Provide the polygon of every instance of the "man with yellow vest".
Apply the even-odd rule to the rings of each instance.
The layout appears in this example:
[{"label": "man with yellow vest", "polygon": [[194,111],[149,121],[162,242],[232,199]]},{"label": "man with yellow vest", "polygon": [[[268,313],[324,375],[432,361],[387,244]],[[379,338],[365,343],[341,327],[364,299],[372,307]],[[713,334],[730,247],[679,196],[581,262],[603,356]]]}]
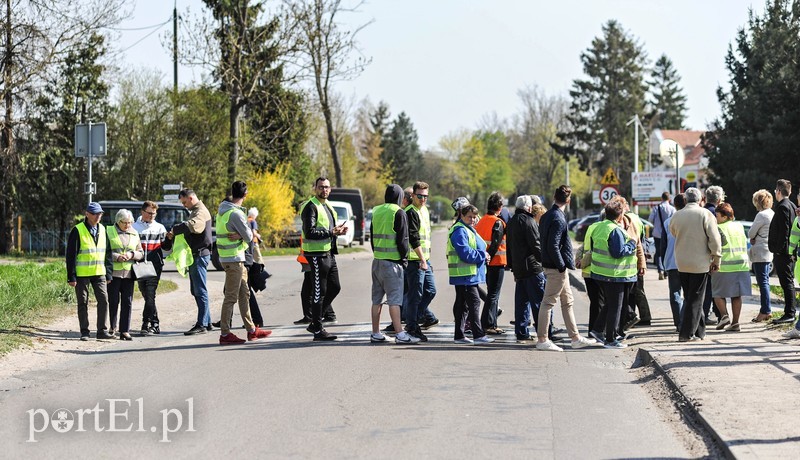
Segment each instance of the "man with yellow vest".
[{"label": "man with yellow vest", "polygon": [[427,329],[440,322],[428,307],[437,293],[434,280],[432,267],[430,263],[431,245],[431,228],[429,212],[426,205],[429,195],[429,184],[418,180],[413,186],[412,203],[405,208],[408,220],[408,232],[410,252],[408,258],[408,265],[405,275],[408,290],[406,304],[406,331],[423,341],[427,341],[427,337],[422,333],[422,329]]},{"label": "man with yellow vest", "polygon": [[247,339],[251,341],[267,337],[271,334],[271,330],[263,330],[257,327],[252,321],[249,305],[250,289],[248,283],[248,271],[245,267],[247,249],[254,236],[246,220],[245,209],[241,206],[247,194],[247,186],[245,182],[237,181],[232,184],[231,191],[231,201],[224,201],[220,204],[216,218],[217,248],[221,265],[225,273],[224,298],[222,305],[220,325],[221,333],[219,340],[220,345],[240,344],[246,342],[231,332],[231,320],[233,313],[233,306],[238,302],[241,317],[247,330]]},{"label": "man with yellow vest", "polygon": [[502,288],[507,261],[506,232],[506,224],[499,216],[500,212],[503,207],[503,196],[498,192],[493,192],[487,200],[487,212],[478,222],[475,229],[487,246],[487,252],[490,257],[488,264],[486,277],[487,287],[487,295],[481,315],[481,323],[484,330],[487,334],[505,334],[504,330],[498,327],[497,323],[499,295]]},{"label": "man with yellow vest", "polygon": [[302,250],[311,268],[311,274],[313,281],[310,298],[311,310],[311,322],[307,328],[309,332],[314,333],[314,341],[323,341],[336,340],[336,336],[327,332],[322,326],[323,316],[323,302],[331,303],[341,289],[335,257],[338,252],[336,243],[338,235],[343,234],[347,231],[343,221],[342,225],[336,225],[336,213],[327,202],[331,190],[330,181],[324,177],[318,177],[315,181],[315,194],[306,202],[301,211],[302,229]]},{"label": "man with yellow vest", "polygon": [[[380,331],[380,316],[384,299],[388,305],[391,320],[395,330],[401,330],[401,306],[403,302],[404,284],[404,270],[409,252],[407,215],[399,205],[402,201],[403,190],[398,184],[390,184],[385,191],[385,203],[373,208],[373,218],[370,225],[371,243],[374,256],[371,273],[372,277],[372,333],[369,340],[373,343],[385,342],[386,338]],[[418,343],[420,339],[411,335],[404,330],[396,335],[395,342],[407,344]]]},{"label": "man with yellow vest", "polygon": [[112,279],[112,273],[106,270],[106,266],[112,266],[111,256],[105,227],[99,223],[103,213],[101,206],[95,202],[89,202],[85,212],[85,219],[74,227],[69,235],[66,250],[66,265],[68,284],[75,288],[78,306],[77,310],[81,335],[80,340],[87,341],[90,333],[88,315],[88,288],[91,284],[97,303],[97,339],[114,339],[113,335],[108,333],[106,322],[108,307],[107,285]]},{"label": "man with yellow vest", "polygon": [[[605,304],[595,324],[595,329],[604,326],[604,340],[606,348],[619,349],[628,346],[618,340],[617,335],[621,313],[625,299],[626,293],[635,282],[640,271],[637,266],[636,250],[637,242],[622,226],[625,209],[623,203],[617,200],[612,200],[605,208],[606,217],[593,231],[591,237],[591,249],[592,255],[591,268],[592,278],[597,280],[603,292]],[[592,336],[596,337],[600,334],[596,333]]]}]

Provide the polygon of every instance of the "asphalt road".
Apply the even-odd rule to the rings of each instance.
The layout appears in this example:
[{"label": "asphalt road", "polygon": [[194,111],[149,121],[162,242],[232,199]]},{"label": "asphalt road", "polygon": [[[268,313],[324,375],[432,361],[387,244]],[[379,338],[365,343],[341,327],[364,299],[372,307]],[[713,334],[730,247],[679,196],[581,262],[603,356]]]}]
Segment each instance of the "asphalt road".
[{"label": "asphalt road", "polygon": [[[561,353],[543,352],[515,342],[512,332],[488,346],[454,345],[451,309],[454,293],[447,281],[444,253],[444,232],[436,232],[433,257],[439,292],[432,307],[443,323],[429,331],[430,343],[417,345],[369,344],[370,254],[364,253],[338,257],[343,291],[334,304],[340,322],[328,329],[340,336],[334,343],[315,343],[303,327],[290,323],[300,316],[300,271],[292,257],[269,259],[268,268],[273,274],[267,292],[258,294],[264,316],[274,332],[271,338],[238,346],[220,347],[216,332],[187,338],[181,333],[193,323],[194,309],[185,280],[176,276],[182,290],[162,298],[164,334],[125,342],[117,341],[97,346],[71,339],[50,364],[0,380],[0,441],[6,458],[138,457],[159,455],[208,458],[230,455],[272,458],[476,458],[595,458],[688,457],[687,449],[630,371],[634,353],[595,347]],[[508,275],[501,297],[503,325],[513,318],[513,279]],[[218,318],[223,273],[211,271],[212,318]],[[576,315],[580,324],[588,318],[586,296],[576,291]],[[141,302],[135,304],[134,318],[141,314]],[[557,310],[556,325],[564,324]]]}]

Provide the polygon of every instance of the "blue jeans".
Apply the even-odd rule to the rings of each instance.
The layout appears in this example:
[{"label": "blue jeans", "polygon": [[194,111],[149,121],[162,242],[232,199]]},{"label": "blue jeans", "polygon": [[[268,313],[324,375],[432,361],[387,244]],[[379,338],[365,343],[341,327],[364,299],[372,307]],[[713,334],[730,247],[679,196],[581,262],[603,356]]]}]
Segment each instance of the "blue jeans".
[{"label": "blue jeans", "polygon": [[188,268],[190,283],[190,292],[194,297],[198,308],[197,325],[203,326],[207,326],[211,325],[209,301],[207,286],[207,269],[210,259],[210,255],[204,256],[195,256],[193,264]]},{"label": "blue jeans", "polygon": [[429,310],[429,306],[436,294],[436,290],[431,263],[427,262],[428,266],[427,270],[420,270],[420,261],[409,261],[405,273],[406,284],[408,288],[407,295],[405,296],[406,304],[403,312],[406,322],[406,330],[412,332],[419,331],[419,321],[430,322],[436,319],[435,315]]},{"label": "blue jeans", "polygon": [[760,313],[765,314],[770,314],[771,312],[770,292],[769,285],[769,274],[771,266],[771,262],[754,262],[752,265],[760,292],[760,298],[761,304]]},{"label": "blue jeans", "polygon": [[676,328],[680,329],[681,320],[682,316],[683,304],[682,290],[679,273],[677,269],[667,271],[669,294],[669,300],[673,318],[673,322]]},{"label": "blue jeans", "polygon": [[543,299],[546,278],[543,272],[538,274],[524,279],[516,280],[515,291],[515,333],[518,339],[526,338],[530,337],[528,328],[531,323],[531,310],[533,310],[533,316],[534,326],[536,326],[540,306]]},{"label": "blue jeans", "polygon": [[666,271],[664,267],[664,257],[665,255],[662,249],[662,238],[655,238],[654,236],[653,241],[654,239],[655,253],[654,260],[658,273],[665,273]]}]

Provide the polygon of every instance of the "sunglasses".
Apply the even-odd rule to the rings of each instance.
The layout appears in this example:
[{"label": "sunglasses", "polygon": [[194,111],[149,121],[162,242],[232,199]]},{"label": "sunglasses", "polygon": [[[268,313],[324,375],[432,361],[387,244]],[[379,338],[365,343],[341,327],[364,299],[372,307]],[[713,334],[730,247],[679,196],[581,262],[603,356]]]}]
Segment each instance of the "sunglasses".
[{"label": "sunglasses", "polygon": [[152,211],[154,212],[149,211],[145,211],[143,212],[149,215],[153,216],[157,214],[157,211]]},{"label": "sunglasses", "polygon": [[428,195],[416,194],[416,197],[421,200],[426,199],[428,199]]}]

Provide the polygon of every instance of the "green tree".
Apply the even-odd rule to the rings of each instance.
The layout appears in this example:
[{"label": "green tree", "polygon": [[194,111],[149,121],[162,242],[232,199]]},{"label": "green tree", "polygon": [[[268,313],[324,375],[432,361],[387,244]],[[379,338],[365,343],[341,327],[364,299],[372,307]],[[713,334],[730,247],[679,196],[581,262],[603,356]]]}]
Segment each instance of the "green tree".
[{"label": "green tree", "polygon": [[651,130],[655,128],[680,130],[685,128],[684,124],[686,117],[686,97],[680,84],[681,79],[671,60],[663,53],[656,62],[650,74],[651,80],[648,81],[649,88],[648,101],[651,109],[647,117],[647,123]]},{"label": "green tree", "polygon": [[20,210],[27,228],[57,230],[61,235],[73,225],[74,216],[84,209],[86,197],[83,193],[83,184],[86,179],[86,160],[74,157],[74,125],[83,119],[96,121],[105,120],[109,109],[108,97],[109,87],[105,79],[106,66],[102,62],[107,50],[104,36],[94,33],[81,47],[71,50],[51,80],[45,84],[43,90],[30,104],[29,130],[26,140],[20,143],[21,162],[19,190],[25,198],[20,204]]},{"label": "green tree", "polygon": [[729,90],[717,89],[722,111],[721,117],[713,122],[710,131],[703,137],[703,144],[708,156],[712,183],[722,186],[727,192],[726,200],[732,204],[738,216],[752,216],[755,210],[750,203],[751,192],[763,188],[770,190],[778,178],[796,179],[800,175],[797,148],[800,143],[800,132],[797,128],[800,120],[800,75],[797,65],[800,60],[800,2],[784,0],[769,0],[762,17],[757,16],[751,11],[746,27],[740,30],[735,39],[735,46],[730,46],[725,60],[729,75]]},{"label": "green tree", "polygon": [[459,184],[461,185],[461,194],[466,196],[473,205],[477,203],[480,210],[479,200],[480,196],[483,192],[483,186],[487,179],[490,166],[487,157],[485,145],[477,136],[473,136],[465,145],[457,163],[458,169]]},{"label": "green tree", "polygon": [[602,172],[606,167],[613,167],[622,179],[621,187],[624,196],[630,193],[629,177],[633,169],[633,130],[625,124],[636,114],[643,114],[645,110],[645,95],[647,88],[644,77],[647,60],[645,52],[637,40],[624,30],[617,21],[611,20],[602,26],[602,36],[594,39],[591,45],[581,56],[585,78],[574,80],[570,91],[571,103],[568,115],[569,127],[558,134],[557,150],[566,156],[578,156],[581,168],[593,175],[598,169]]},{"label": "green tree", "polygon": [[[473,200],[485,200],[489,194],[495,191],[501,192],[505,197],[514,191],[513,169],[510,160],[510,153],[507,136],[500,130],[489,132],[479,132],[475,134],[475,139],[482,144],[487,164],[486,174],[482,182],[480,190],[474,191]],[[482,208],[482,203],[479,202],[479,208]]]},{"label": "green tree", "polygon": [[422,160],[422,156],[418,142],[418,135],[410,119],[405,112],[401,112],[391,124],[389,131],[382,139],[381,146],[383,150],[381,154],[381,160],[383,164],[391,173],[392,181],[404,187],[411,185],[417,180]]}]

